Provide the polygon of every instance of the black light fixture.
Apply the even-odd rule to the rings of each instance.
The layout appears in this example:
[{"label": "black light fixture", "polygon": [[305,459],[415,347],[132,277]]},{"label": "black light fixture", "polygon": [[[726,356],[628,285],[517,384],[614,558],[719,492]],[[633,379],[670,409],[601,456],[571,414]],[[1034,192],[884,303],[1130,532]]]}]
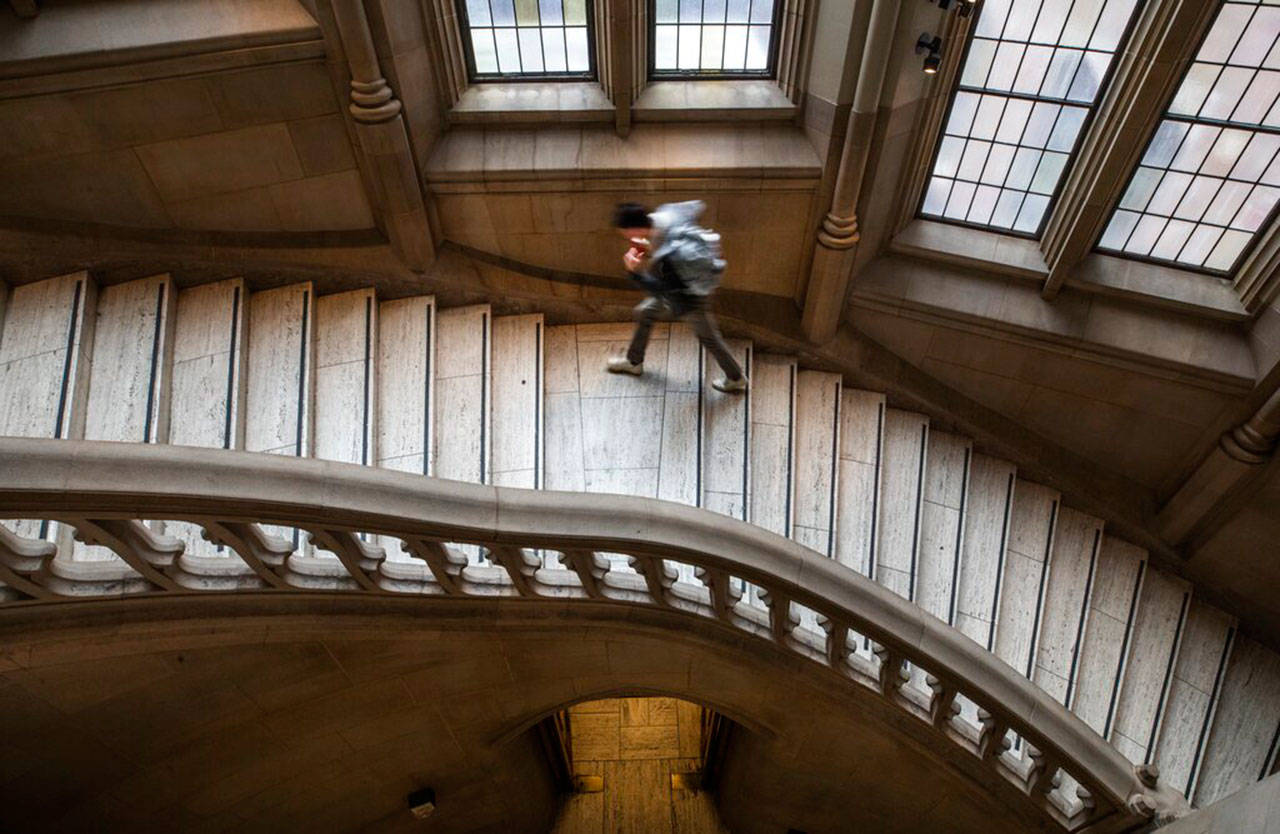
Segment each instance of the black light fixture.
[{"label": "black light fixture", "polygon": [[940,37],[931,35],[926,32],[921,34],[915,46],[916,54],[927,53],[923,65],[923,71],[927,74],[936,74],[940,66],[941,57],[940,52],[942,42]]},{"label": "black light fixture", "polygon": [[435,809],[435,795],[432,788],[423,788],[408,794],[407,803],[410,811],[416,819],[427,819]]},{"label": "black light fixture", "polygon": [[954,4],[956,7],[957,14],[961,17],[968,17],[972,12],[974,5],[973,0],[929,0],[929,2],[934,2],[941,10],[946,11]]}]

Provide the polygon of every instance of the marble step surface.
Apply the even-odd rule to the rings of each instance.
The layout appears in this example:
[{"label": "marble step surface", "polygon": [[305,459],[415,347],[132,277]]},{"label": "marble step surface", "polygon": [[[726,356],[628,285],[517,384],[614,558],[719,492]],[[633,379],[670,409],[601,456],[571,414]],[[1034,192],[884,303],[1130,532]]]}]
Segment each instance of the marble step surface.
[{"label": "marble step surface", "polygon": [[[371,289],[316,297],[309,283],[249,293],[238,278],[176,292],[165,275],[99,289],[81,272],[14,289],[0,310],[0,430],[7,434],[163,442],[314,457],[504,486],[634,494],[699,506],[758,524],[870,576],[995,653],[1065,704],[1136,763],[1155,762],[1170,782],[1203,805],[1274,771],[1280,737],[1280,659],[1239,633],[1234,618],[1192,598],[1189,585],[1150,566],[1143,550],[1108,536],[1099,520],[1065,507],[1055,491],[1020,478],[1010,463],[976,452],[967,438],[931,427],[925,415],[890,407],[880,393],[846,388],[838,375],[801,369],[793,357],[756,353],[747,341],[729,340],[753,385],[748,395],[725,395],[710,386],[719,371],[685,324],[655,325],[641,378],[604,373],[605,360],[626,351],[631,324],[547,325],[540,314],[494,317],[487,304],[439,310],[430,296],[379,301]],[[181,524],[163,530],[183,540],[190,556],[227,555]],[[76,546],[77,558],[116,558],[102,549]],[[302,559],[321,555],[288,529]],[[409,559],[394,542],[380,542],[393,560]],[[802,626],[815,629],[813,617],[799,611]]]}]

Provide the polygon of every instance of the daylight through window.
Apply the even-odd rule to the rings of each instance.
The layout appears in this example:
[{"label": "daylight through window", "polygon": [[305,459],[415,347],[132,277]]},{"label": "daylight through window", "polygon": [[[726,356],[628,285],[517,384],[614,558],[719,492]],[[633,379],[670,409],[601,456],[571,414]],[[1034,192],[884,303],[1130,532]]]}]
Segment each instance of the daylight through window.
[{"label": "daylight through window", "polygon": [[1038,236],[1085,125],[1109,75],[1115,53],[1134,13],[1135,0],[986,0],[976,22],[920,209],[922,216]]},{"label": "daylight through window", "polygon": [[651,64],[653,77],[675,76],[718,77],[752,75],[761,76],[773,73],[776,5],[781,0],[652,0]]},{"label": "daylight through window", "polygon": [[1256,235],[1276,209],[1280,187],[1280,6],[1265,3],[1225,1],[1149,144],[1099,242],[1100,250],[1221,273],[1233,271]]},{"label": "daylight through window", "polygon": [[571,77],[590,77],[594,71],[589,33],[589,0],[466,0],[461,4],[469,64],[473,79]]}]

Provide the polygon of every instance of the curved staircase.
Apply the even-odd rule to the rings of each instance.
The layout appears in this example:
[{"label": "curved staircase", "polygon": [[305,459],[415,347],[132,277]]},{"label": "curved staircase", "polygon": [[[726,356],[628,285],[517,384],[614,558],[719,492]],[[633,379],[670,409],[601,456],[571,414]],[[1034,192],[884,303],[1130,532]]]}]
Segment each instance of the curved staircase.
[{"label": "curved staircase", "polygon": [[[871,579],[971,639],[1071,711],[1135,765],[1155,765],[1162,781],[1198,805],[1209,804],[1275,771],[1280,735],[1280,656],[1238,633],[1234,617],[1196,598],[1188,584],[1150,564],[1143,550],[1108,535],[1101,521],[1065,505],[1053,490],[1020,478],[1013,464],[976,452],[967,438],[931,428],[927,416],[889,407],[881,393],[846,388],[838,375],[798,367],[795,358],[755,352],[748,342],[730,340],[753,384],[749,396],[722,395],[708,384],[717,370],[682,324],[655,327],[643,378],[604,374],[604,359],[624,349],[629,324],[546,326],[540,315],[494,316],[487,305],[439,310],[428,296],[380,301],[372,289],[317,297],[308,283],[250,293],[238,279],[177,290],[166,275],[98,288],[87,273],[76,273],[14,288],[8,294],[0,337],[0,435],[194,446],[321,459],[504,487],[621,494],[674,501],[740,519],[783,536]],[[233,529],[215,544],[192,522],[153,523],[156,548],[172,537],[165,568],[124,562],[116,554],[139,546],[118,525],[69,527],[47,518],[7,521],[4,599],[18,605],[32,597],[122,594],[167,587],[222,590],[270,586],[348,587],[381,546],[383,589],[422,592],[415,553],[390,536],[328,542],[279,523],[246,548],[275,552],[293,568],[283,573],[232,558]],[[675,580],[760,613],[766,633],[795,618],[796,632],[830,648],[829,620],[810,607],[792,603],[779,621],[777,594],[741,578],[721,590],[692,564],[681,563]],[[637,573],[638,588],[662,586],[661,568],[623,556],[594,555],[585,569],[566,553],[530,550],[533,565],[503,565],[514,578],[526,569],[572,568],[581,577]],[[926,694],[936,682],[919,663],[906,665],[902,689]],[[991,716],[971,699],[956,697],[961,721],[981,729]],[[849,632],[849,657],[872,660],[883,642]],[[457,551],[473,568],[486,569],[495,552],[471,543]],[[1012,732],[1006,757],[1032,767],[1030,746]],[[25,573],[14,567],[23,546],[47,569]],[[57,558],[39,547],[39,538],[57,544]]]}]

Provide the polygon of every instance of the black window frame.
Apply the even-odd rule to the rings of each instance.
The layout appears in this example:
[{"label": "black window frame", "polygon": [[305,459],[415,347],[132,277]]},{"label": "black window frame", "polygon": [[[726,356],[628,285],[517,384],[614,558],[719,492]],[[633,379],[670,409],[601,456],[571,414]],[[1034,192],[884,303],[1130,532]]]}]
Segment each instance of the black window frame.
[{"label": "black window frame", "polygon": [[[1091,250],[1098,254],[1226,280],[1230,280],[1256,249],[1261,238],[1280,216],[1280,200],[1276,204],[1228,269],[1222,270],[1112,249],[1102,248],[1101,242],[1133,183],[1143,166],[1143,160],[1161,126],[1167,121],[1181,122],[1192,126],[1200,124],[1220,127],[1226,129],[1241,129],[1280,135],[1280,128],[1260,125],[1255,126],[1224,120],[1170,113],[1170,109],[1188,76],[1196,65],[1196,59],[1219,16],[1230,0],[1219,0],[1213,15],[1179,77],[1166,99],[1157,117],[1147,133],[1140,153],[1112,204],[1104,222],[1099,227]],[[1166,172],[1173,169],[1166,167],[1159,170]],[[1259,7],[1269,4],[1259,3]]]},{"label": "black window frame", "polygon": [[[1128,45],[1144,5],[1144,0],[1136,1],[1117,44],[1106,73],[1100,81],[1094,101],[1089,103],[1004,91],[972,89],[961,89],[964,69],[975,38],[973,34],[982,10],[980,5],[966,33],[962,54],[956,68],[955,76],[937,133],[914,216],[918,219],[963,227],[995,234],[1012,236],[1037,241],[1041,239],[1061,197],[1062,191],[1077,161],[1081,146],[1091,128],[1117,70],[1120,56]],[[1067,154],[1067,161],[1058,182],[1049,198],[1039,225],[1034,231],[1023,231],[939,216],[923,214],[924,205],[928,195],[928,185],[936,166],[956,98],[961,91],[980,96],[985,94],[1055,104],[1064,107],[1083,107],[1086,111],[1075,141]]]},{"label": "black window frame", "polygon": [[[703,80],[776,80],[782,14],[786,0],[773,0],[773,15],[770,21],[770,35],[767,66],[764,70],[723,71],[697,70],[656,70],[655,65],[656,29],[658,25],[656,18],[656,0],[647,0],[647,80],[651,82]],[[677,22],[679,19],[679,0],[677,0]],[[707,25],[701,19],[698,25]],[[750,5],[747,12],[750,21]],[[681,25],[677,23],[664,25]]]},{"label": "black window frame", "polygon": [[[459,25],[469,84],[548,82],[593,82],[598,80],[594,0],[584,0],[585,5],[589,69],[585,72],[495,73],[482,74],[477,71],[470,22],[465,0],[454,0],[455,9],[458,15]],[[484,28],[534,28],[542,29],[541,23],[538,27],[479,27]],[[490,4],[490,16],[493,20],[492,8]]]}]

